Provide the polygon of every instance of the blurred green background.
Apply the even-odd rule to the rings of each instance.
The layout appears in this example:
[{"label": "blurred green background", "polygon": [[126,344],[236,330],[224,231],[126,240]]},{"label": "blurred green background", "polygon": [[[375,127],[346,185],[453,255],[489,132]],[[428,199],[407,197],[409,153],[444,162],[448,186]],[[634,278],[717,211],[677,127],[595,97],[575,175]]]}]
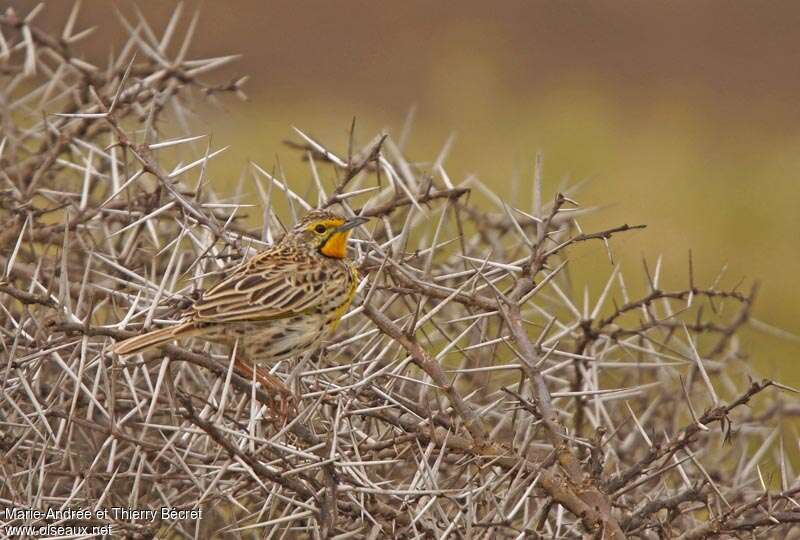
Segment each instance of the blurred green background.
[{"label": "blurred green background", "polygon": [[[562,181],[590,180],[576,197],[582,204],[606,206],[596,216],[583,220],[584,229],[646,222],[648,229],[616,238],[612,246],[634,288],[643,288],[642,256],[653,269],[657,256],[663,255],[665,285],[676,287],[687,283],[687,251],[692,248],[698,284],[710,285],[725,263],[728,267],[722,286],[757,278],[762,284],[755,317],[800,336],[800,289],[795,285],[800,271],[800,151],[800,4],[793,2],[640,2],[636,1],[555,2],[371,2],[240,1],[234,2],[185,2],[182,29],[196,7],[202,10],[193,48],[196,58],[239,52],[245,56],[226,74],[249,74],[247,104],[224,98],[222,108],[202,114],[202,129],[213,135],[213,146],[233,145],[213,167],[215,182],[235,184],[248,158],[270,169],[278,156],[290,180],[305,187],[309,170],[281,142],[297,126],[343,153],[351,118],[357,117],[357,140],[364,144],[383,128],[397,136],[411,107],[417,111],[408,154],[413,161],[432,160],[452,132],[457,140],[445,167],[455,180],[473,172],[501,194],[529,202],[534,155],[544,152],[546,192],[549,198]],[[743,335],[758,372],[790,384],[800,384],[799,342],[749,330]],[[100,62],[124,35],[110,2],[91,0],[84,2],[78,26],[104,25],[85,46]],[[611,268],[600,244],[581,248],[574,256],[594,287],[600,287]],[[136,2],[160,34],[175,3],[151,0]],[[45,26],[63,24],[72,2],[51,2],[37,20]],[[131,21],[136,17],[132,2],[118,5]],[[511,177],[518,175],[525,192],[512,193]],[[18,2],[23,10],[35,3]]]}]

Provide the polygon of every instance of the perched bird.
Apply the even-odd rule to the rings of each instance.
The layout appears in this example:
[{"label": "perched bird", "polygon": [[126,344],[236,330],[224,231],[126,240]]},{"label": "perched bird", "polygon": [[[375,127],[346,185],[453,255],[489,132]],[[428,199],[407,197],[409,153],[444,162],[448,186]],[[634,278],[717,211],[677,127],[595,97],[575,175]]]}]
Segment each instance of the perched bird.
[{"label": "perched bird", "polygon": [[[221,281],[209,289],[186,311],[178,324],[124,340],[113,349],[119,355],[133,354],[176,340],[195,336],[209,341],[233,345],[238,339],[237,369],[250,377],[253,373],[249,365],[268,365],[315,349],[321,341],[331,334],[353,299],[360,278],[354,264],[347,256],[346,244],[352,229],[366,222],[366,218],[358,217],[347,219],[329,210],[313,210],[307,214],[275,244],[232,268]],[[275,379],[258,370],[260,382],[284,393]]]}]

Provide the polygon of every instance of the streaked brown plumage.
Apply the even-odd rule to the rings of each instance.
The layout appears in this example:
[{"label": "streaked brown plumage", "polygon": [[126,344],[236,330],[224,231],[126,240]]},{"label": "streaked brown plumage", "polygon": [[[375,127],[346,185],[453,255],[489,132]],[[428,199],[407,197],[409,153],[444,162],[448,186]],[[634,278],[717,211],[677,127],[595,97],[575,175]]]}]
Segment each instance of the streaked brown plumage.
[{"label": "streaked brown plumage", "polygon": [[358,274],[353,263],[346,257],[346,240],[354,227],[364,222],[363,218],[346,219],[326,209],[308,212],[279,242],[233,268],[225,278],[207,291],[185,313],[179,324],[131,338],[118,344],[113,351],[121,355],[137,353],[177,339],[197,336],[210,341],[231,344],[238,340],[240,355],[246,359],[246,364],[270,364],[314,349],[332,332],[352,301],[358,282]]}]

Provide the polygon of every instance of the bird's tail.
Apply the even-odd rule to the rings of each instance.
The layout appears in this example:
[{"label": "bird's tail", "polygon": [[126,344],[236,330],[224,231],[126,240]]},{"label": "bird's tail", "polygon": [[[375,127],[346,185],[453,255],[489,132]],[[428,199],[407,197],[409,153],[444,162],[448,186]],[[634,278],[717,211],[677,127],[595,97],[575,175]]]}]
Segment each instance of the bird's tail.
[{"label": "bird's tail", "polygon": [[119,343],[114,347],[113,352],[120,355],[127,355],[142,352],[146,350],[166,343],[177,338],[182,338],[187,337],[192,334],[195,329],[194,323],[190,321],[178,325],[151,331],[145,334],[129,338]]}]

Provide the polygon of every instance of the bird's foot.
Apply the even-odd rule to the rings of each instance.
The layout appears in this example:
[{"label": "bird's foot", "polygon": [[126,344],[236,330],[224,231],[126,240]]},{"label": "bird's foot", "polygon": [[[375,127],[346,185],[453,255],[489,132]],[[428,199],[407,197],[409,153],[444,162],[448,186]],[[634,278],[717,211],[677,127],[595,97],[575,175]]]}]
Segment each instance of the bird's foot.
[{"label": "bird's foot", "polygon": [[237,360],[235,364],[237,370],[242,375],[250,380],[255,379],[269,397],[269,401],[265,403],[272,414],[272,421],[284,426],[289,420],[289,418],[297,415],[297,410],[298,398],[280,379],[266,370],[257,366],[255,368],[251,365]]}]

